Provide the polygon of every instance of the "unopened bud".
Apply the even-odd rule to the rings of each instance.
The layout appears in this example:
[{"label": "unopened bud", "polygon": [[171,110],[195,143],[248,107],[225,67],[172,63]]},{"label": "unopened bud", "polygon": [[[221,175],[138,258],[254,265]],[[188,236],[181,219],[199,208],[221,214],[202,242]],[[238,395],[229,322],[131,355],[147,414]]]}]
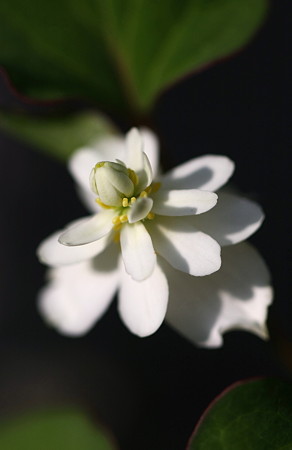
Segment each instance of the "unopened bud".
[{"label": "unopened bud", "polygon": [[132,196],[134,192],[134,185],[129,176],[128,170],[123,164],[112,162],[99,162],[92,170],[90,174],[90,186],[93,192],[98,195],[102,203],[109,206],[121,206],[122,204],[123,198]]}]

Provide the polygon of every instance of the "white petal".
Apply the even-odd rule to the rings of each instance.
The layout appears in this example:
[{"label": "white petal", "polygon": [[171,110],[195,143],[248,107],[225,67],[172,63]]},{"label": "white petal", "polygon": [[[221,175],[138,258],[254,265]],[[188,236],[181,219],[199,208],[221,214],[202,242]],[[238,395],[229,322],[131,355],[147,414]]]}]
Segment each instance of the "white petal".
[{"label": "white petal", "polygon": [[153,201],[151,198],[145,197],[143,198],[138,198],[134,204],[131,207],[128,214],[128,219],[129,223],[134,223],[145,218],[151,210],[153,205]]},{"label": "white petal", "polygon": [[209,236],[193,227],[190,223],[183,218],[166,218],[160,217],[155,222],[146,224],[150,232],[155,250],[162,256],[175,268],[184,272],[197,276],[203,276],[208,275],[218,270],[221,264],[220,251],[220,247],[216,241]]},{"label": "white petal", "polygon": [[267,338],[267,332],[265,323],[267,315],[267,311],[272,299],[272,290],[269,284],[269,275],[266,265],[256,250],[250,244],[242,243],[234,246],[226,247],[222,250],[222,268],[216,273],[207,277],[201,278],[192,277],[172,269],[167,271],[167,275],[170,285],[170,298],[167,316],[167,322],[195,344],[208,347],[217,347],[223,344],[222,333],[235,329],[241,329],[249,331],[263,338]]},{"label": "white petal", "polygon": [[203,191],[195,189],[183,190],[171,190],[159,189],[153,196],[154,203],[153,212],[158,214],[170,216],[180,216],[200,214],[205,212],[214,207],[217,201],[217,195],[212,192]]},{"label": "white petal", "polygon": [[126,135],[126,165],[133,170],[140,170],[143,166],[143,144],[141,135],[136,128],[132,128]]},{"label": "white petal", "polygon": [[90,191],[89,182],[89,175],[92,169],[98,162],[105,161],[114,161],[118,158],[123,160],[125,155],[125,140],[121,137],[107,136],[91,146],[78,149],[73,154],[69,160],[69,170],[77,183],[84,189]]},{"label": "white petal", "polygon": [[38,307],[41,314],[48,323],[53,326],[61,333],[66,335],[77,336],[81,335],[87,332],[104,313],[109,305],[117,289],[119,280],[119,272],[117,268],[117,255],[113,255],[113,248],[110,248],[93,261],[80,263],[75,265],[54,269],[50,271],[50,276],[51,280],[45,288],[40,292],[38,302]]},{"label": "white petal", "polygon": [[140,130],[141,132],[143,144],[143,149],[149,160],[151,167],[152,167],[153,177],[156,177],[158,173],[159,167],[159,145],[158,140],[155,134],[150,130],[146,128],[143,128]]},{"label": "white petal", "polygon": [[143,168],[139,171],[136,172],[138,176],[139,181],[136,187],[136,192],[140,192],[150,185],[152,182],[153,178],[153,174],[150,162],[146,154],[143,151]]},{"label": "white petal", "polygon": [[61,230],[56,232],[44,240],[39,246],[37,250],[37,254],[40,261],[48,265],[58,267],[58,266],[74,264],[92,258],[102,252],[109,243],[110,239],[109,235],[89,244],[80,246],[66,246],[59,243],[58,239],[63,230]]},{"label": "white petal", "polygon": [[97,240],[108,234],[112,230],[113,226],[112,219],[116,213],[112,210],[103,210],[97,214],[84,219],[78,223],[66,230],[59,238],[59,242],[64,245],[73,246],[88,244]]},{"label": "white petal", "polygon": [[118,308],[120,316],[130,331],[139,336],[144,337],[153,334],[160,326],[164,319],[167,307],[168,297],[168,286],[166,277],[158,264],[156,264],[152,273],[147,279],[140,281],[136,281],[131,278],[122,267],[122,277],[121,286],[119,294]]},{"label": "white petal", "polygon": [[138,222],[133,224],[124,224],[121,231],[120,239],[122,255],[127,273],[132,276],[133,279],[140,281],[150,276],[153,271],[156,261],[156,255],[154,251],[150,235],[149,234],[141,222]]},{"label": "white petal", "polygon": [[77,193],[81,201],[88,210],[94,214],[102,210],[102,207],[97,204],[95,200],[96,200],[96,197],[90,189],[85,189],[81,188],[78,184],[77,189]]},{"label": "white petal", "polygon": [[217,205],[208,214],[193,218],[192,223],[198,228],[210,235],[221,245],[228,245],[237,243],[246,239],[256,231],[260,226],[264,218],[264,215],[262,210],[258,204],[247,199],[234,195],[222,193],[220,191]]},{"label": "white petal", "polygon": [[160,178],[163,188],[174,189],[199,189],[209,191],[216,191],[228,181],[234,170],[234,163],[228,158],[224,156],[212,155],[207,155],[197,158],[195,158],[175,168]]},{"label": "white petal", "polygon": [[138,183],[135,189],[135,193],[139,193],[151,184],[153,177],[151,165],[147,156],[143,151],[143,147],[142,136],[136,128],[132,128],[126,136],[126,149],[127,147],[126,163],[127,167],[135,171],[138,177]]}]

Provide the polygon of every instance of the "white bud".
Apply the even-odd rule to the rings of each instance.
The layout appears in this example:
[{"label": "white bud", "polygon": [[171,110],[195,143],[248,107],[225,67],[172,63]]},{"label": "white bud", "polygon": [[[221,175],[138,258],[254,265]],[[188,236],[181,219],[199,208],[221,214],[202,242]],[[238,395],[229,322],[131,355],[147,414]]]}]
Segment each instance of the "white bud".
[{"label": "white bud", "polygon": [[109,206],[121,206],[123,197],[131,197],[134,192],[134,185],[129,176],[128,170],[123,164],[112,162],[99,162],[92,170],[90,174],[90,186],[93,192],[98,195],[102,203]]}]

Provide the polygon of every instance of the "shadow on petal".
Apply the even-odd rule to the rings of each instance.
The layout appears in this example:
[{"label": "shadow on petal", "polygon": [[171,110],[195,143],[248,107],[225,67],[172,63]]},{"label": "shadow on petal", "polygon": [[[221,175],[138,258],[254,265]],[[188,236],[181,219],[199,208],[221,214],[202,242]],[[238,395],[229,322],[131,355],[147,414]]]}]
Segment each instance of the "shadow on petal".
[{"label": "shadow on petal", "polygon": [[234,329],[245,329],[265,338],[266,334],[265,322],[267,313],[267,309],[272,299],[272,291],[269,285],[269,273],[264,262],[257,252],[251,245],[244,243],[234,246],[224,248],[222,254],[222,267],[218,272],[208,276],[199,278],[190,276],[174,270],[165,265],[165,269],[170,285],[170,297],[167,320],[176,330],[196,344],[204,346],[217,347],[222,344],[222,334],[226,331]]},{"label": "shadow on petal", "polygon": [[[200,187],[208,182],[212,179],[214,175],[214,171],[210,169],[211,168],[207,167],[202,167],[197,170],[186,175],[182,175],[175,178],[171,180],[171,183],[167,182],[171,189],[200,189]],[[183,181],[183,187],[181,186]],[[164,188],[164,183],[163,186]]]},{"label": "shadow on petal", "polygon": [[262,223],[264,216],[262,209],[258,204],[246,198],[220,191],[219,193],[218,202],[216,206],[205,214],[190,218],[192,224],[199,229],[210,235],[222,245],[228,245],[240,242],[246,239],[258,229]]},{"label": "shadow on petal", "polygon": [[105,251],[91,260],[90,263],[93,269],[99,272],[109,272],[115,270],[117,266],[118,262],[118,255],[120,250],[119,245],[114,242],[112,242],[105,250]]},{"label": "shadow on petal", "polygon": [[[159,249],[167,248],[168,259],[175,261],[177,265],[182,269],[179,269],[185,272],[189,272],[189,266],[188,262],[181,254],[168,237],[157,227],[155,227],[155,233],[152,224],[148,224],[147,229],[150,229],[150,234],[152,238],[155,250],[159,255]],[[159,243],[159,245],[156,244]]]}]

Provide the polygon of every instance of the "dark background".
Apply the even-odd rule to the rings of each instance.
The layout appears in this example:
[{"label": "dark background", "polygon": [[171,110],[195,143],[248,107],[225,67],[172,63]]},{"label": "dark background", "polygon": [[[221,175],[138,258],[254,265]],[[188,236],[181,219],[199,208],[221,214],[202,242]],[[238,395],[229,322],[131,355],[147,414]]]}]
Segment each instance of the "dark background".
[{"label": "dark background", "polygon": [[[183,81],[162,96],[155,107],[154,120],[163,142],[165,169],[195,156],[207,153],[226,154],[236,162],[236,171],[232,180],[242,191],[261,203],[266,213],[266,219],[261,229],[251,240],[261,252],[271,269],[275,291],[275,304],[270,308],[269,323],[271,341],[267,343],[248,333],[234,332],[226,334],[224,348],[212,350],[196,348],[165,325],[153,336],[141,339],[129,333],[118,318],[115,302],[104,317],[86,337],[76,339],[63,337],[45,326],[35,308],[35,298],[44,281],[45,269],[36,259],[35,248],[44,237],[86,212],[74,192],[74,185],[65,167],[54,160],[4,134],[0,136],[1,227],[0,318],[0,415],[6,417],[12,414],[57,404],[81,405],[113,432],[122,450],[183,450],[195,424],[209,402],[227,386],[241,379],[262,375],[290,376],[292,369],[292,325],[291,271],[288,257],[291,232],[290,208],[291,124],[291,40],[289,36],[291,1],[273,1],[267,21],[249,45],[237,55]],[[10,91],[4,78],[0,78],[1,93],[0,104],[5,109],[24,109],[42,114],[49,109],[24,104]],[[122,123],[123,132],[131,125]]]}]

